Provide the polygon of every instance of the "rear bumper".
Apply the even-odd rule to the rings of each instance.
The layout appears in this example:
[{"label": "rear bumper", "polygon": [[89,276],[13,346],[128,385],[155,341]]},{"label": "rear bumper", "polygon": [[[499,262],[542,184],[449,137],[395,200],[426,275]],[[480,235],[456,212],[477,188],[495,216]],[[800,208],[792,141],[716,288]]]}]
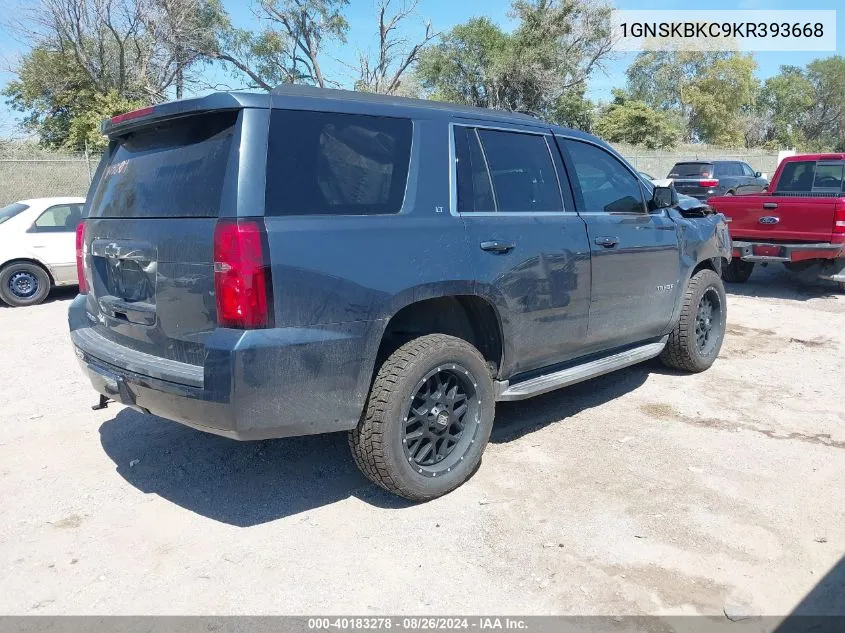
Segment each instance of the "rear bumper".
[{"label": "rear bumper", "polygon": [[205,431],[239,440],[251,440],[295,436],[349,430],[357,424],[365,401],[377,348],[379,322],[360,322],[317,327],[243,331],[218,328],[206,343],[206,361],[202,367],[152,357],[104,339],[92,327],[85,310],[84,297],[76,297],[69,310],[70,336],[81,367],[96,391],[128,406]]},{"label": "rear bumper", "polygon": [[744,261],[759,263],[780,262],[795,262],[811,260],[831,260],[845,256],[842,244],[824,243],[797,243],[789,244],[760,241],[732,240],[732,254],[734,258],[738,258]]}]

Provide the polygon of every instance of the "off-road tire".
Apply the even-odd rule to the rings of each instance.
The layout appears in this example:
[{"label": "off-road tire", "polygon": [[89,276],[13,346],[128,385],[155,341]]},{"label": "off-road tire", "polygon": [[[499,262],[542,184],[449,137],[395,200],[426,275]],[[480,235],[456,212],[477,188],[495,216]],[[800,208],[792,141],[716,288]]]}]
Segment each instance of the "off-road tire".
[{"label": "off-road tire", "polygon": [[[40,304],[47,298],[51,288],[51,280],[46,270],[39,265],[28,262],[13,262],[8,264],[0,270],[0,299],[9,306],[16,307],[21,307]],[[26,297],[14,293],[9,283],[15,284],[14,279],[18,275],[22,275],[29,279],[28,283],[36,284],[32,295]]]},{"label": "off-road tire", "polygon": [[[660,356],[661,361],[670,367],[696,373],[707,370],[714,363],[721,347],[726,329],[726,296],[722,279],[711,269],[702,269],[691,278],[686,289],[679,320],[670,334],[666,345]],[[699,349],[696,331],[700,303],[706,294],[711,301],[718,298],[719,306],[718,317],[714,322],[716,329],[712,347],[703,351]]]},{"label": "off-road tire", "polygon": [[[424,501],[436,498],[453,490],[469,479],[478,467],[493,424],[495,401],[492,381],[486,361],[477,349],[462,339],[442,334],[432,334],[413,339],[400,347],[381,365],[373,382],[363,415],[357,427],[349,432],[348,438],[352,454],[359,469],[373,482],[392,493],[413,501]],[[406,453],[404,444],[406,411],[414,397],[419,383],[431,371],[448,364],[454,364],[468,371],[467,375],[474,384],[477,415],[460,461],[447,472],[434,476],[420,473],[420,469]]]},{"label": "off-road tire", "polygon": [[722,278],[729,283],[745,283],[750,277],[755,266],[754,262],[746,262],[740,259],[732,259],[731,262],[722,266]]},{"label": "off-road tire", "polygon": [[838,287],[839,291],[845,293],[845,282],[837,282]]}]

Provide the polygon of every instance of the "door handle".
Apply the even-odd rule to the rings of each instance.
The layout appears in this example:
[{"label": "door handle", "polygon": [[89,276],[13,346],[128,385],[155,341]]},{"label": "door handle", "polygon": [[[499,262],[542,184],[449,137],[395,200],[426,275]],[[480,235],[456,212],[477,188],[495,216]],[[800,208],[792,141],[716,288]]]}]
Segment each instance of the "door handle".
[{"label": "door handle", "polygon": [[489,252],[493,252],[499,254],[506,254],[515,248],[515,244],[513,243],[494,240],[481,242],[480,245],[481,249]]},{"label": "door handle", "polygon": [[774,209],[778,208],[778,204],[773,202],[767,202],[763,204],[763,208],[766,209]]},{"label": "door handle", "polygon": [[619,239],[616,237],[603,236],[595,238],[595,244],[601,246],[605,248],[611,248],[615,247],[618,243]]}]

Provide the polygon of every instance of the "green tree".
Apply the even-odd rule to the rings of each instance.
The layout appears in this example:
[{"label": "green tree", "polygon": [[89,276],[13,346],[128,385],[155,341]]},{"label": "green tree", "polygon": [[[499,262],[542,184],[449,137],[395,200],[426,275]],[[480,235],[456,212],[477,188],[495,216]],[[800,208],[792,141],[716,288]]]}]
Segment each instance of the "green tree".
[{"label": "green tree", "polygon": [[585,98],[584,91],[569,90],[559,96],[553,107],[548,120],[563,126],[592,133],[595,123],[595,114],[596,106],[589,99]]},{"label": "green tree", "polygon": [[815,60],[807,65],[806,76],[813,87],[813,105],[804,125],[805,137],[813,148],[845,151],[845,57],[837,55],[826,58]]},{"label": "green tree", "polygon": [[688,142],[702,141],[716,143],[742,144],[744,136],[741,132],[740,117],[754,108],[757,86],[754,76],[756,65],[752,56],[728,51],[668,51],[642,51],[627,70],[628,90],[632,98],[642,101],[651,107],[676,114],[682,122],[684,140]]},{"label": "green tree", "polygon": [[680,127],[670,114],[652,108],[642,101],[631,99],[624,91],[614,90],[614,101],[604,108],[595,125],[595,130],[597,134],[610,142],[620,142],[644,146],[649,149],[672,148],[680,141],[681,135]]},{"label": "green tree", "polygon": [[509,37],[487,17],[479,17],[457,26],[442,36],[440,43],[423,51],[418,66],[417,72],[423,86],[434,99],[483,107],[504,107],[499,100],[499,86],[502,74],[501,67],[508,54]]},{"label": "green tree", "polygon": [[513,32],[507,33],[486,17],[474,18],[446,33],[438,44],[427,48],[421,55],[417,73],[426,92],[434,98],[476,106],[526,112],[549,118],[556,114],[568,115],[577,100],[573,95],[582,95],[590,75],[609,56],[611,44],[608,6],[586,0],[515,0],[511,13],[518,23]]},{"label": "green tree", "polygon": [[23,126],[25,130],[38,136],[41,145],[49,148],[76,151],[84,149],[86,142],[90,148],[99,148],[105,145],[105,138],[98,132],[102,119],[143,106],[145,101],[123,97],[114,89],[102,94],[91,81],[89,76],[70,52],[52,51],[43,47],[37,47],[24,57],[18,69],[18,77],[7,85],[3,93],[13,109],[24,113]]},{"label": "green tree", "polygon": [[87,75],[71,53],[48,50],[43,47],[36,47],[23,57],[17,71],[17,78],[9,82],[3,92],[11,109],[23,113],[22,127],[25,131],[37,135],[42,145],[52,148],[62,147],[66,141],[72,119],[84,106],[85,94],[92,94],[91,85]]},{"label": "green tree", "polygon": [[716,60],[682,89],[682,98],[690,107],[689,127],[698,139],[704,142],[721,146],[744,146],[744,133],[741,119],[743,114],[754,109],[759,82],[754,75],[757,65],[752,55],[736,55]]},{"label": "green tree", "polygon": [[71,119],[66,140],[62,145],[63,149],[79,151],[86,148],[92,150],[103,150],[107,145],[107,139],[100,131],[100,127],[103,121],[116,115],[134,110],[143,106],[143,102],[129,100],[120,96],[115,90],[105,94],[97,93],[93,94],[93,98]]},{"label": "green tree", "polygon": [[778,147],[800,148],[806,145],[805,133],[807,126],[807,120],[814,103],[814,88],[803,69],[793,66],[782,66],[779,74],[769,78],[764,82],[758,103],[759,110],[767,120],[767,127],[765,138],[767,144]]}]

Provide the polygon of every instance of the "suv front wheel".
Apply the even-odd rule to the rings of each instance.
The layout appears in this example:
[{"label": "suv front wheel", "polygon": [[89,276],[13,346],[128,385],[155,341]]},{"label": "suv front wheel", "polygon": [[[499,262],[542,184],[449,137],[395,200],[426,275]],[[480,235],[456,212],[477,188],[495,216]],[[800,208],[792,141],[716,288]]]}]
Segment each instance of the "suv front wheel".
[{"label": "suv front wheel", "polygon": [[709,368],[714,362],[722,346],[726,329],[726,295],[722,280],[717,273],[709,269],[702,269],[691,278],[687,286],[678,322],[670,334],[666,345],[660,357],[664,364],[675,368],[692,372],[700,372]]},{"label": "suv front wheel", "polygon": [[462,339],[442,334],[433,334],[417,338],[401,346],[382,364],[373,383],[362,420],[349,435],[349,442],[356,464],[370,480],[393,493],[413,501],[429,500],[450,492],[469,479],[479,465],[492,428],[495,404],[492,379],[486,362],[477,349]]}]

